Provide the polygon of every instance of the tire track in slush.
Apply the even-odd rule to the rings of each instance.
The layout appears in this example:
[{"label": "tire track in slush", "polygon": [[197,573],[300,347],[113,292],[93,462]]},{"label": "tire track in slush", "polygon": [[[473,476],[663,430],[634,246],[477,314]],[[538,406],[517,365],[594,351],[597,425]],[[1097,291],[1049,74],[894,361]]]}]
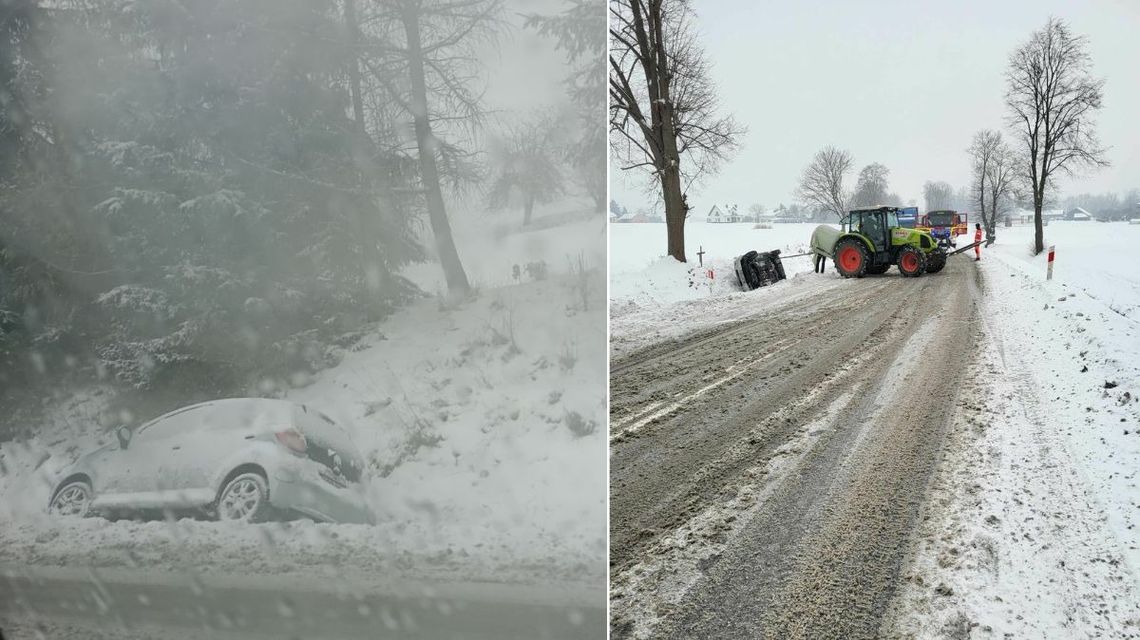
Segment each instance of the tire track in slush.
[{"label": "tire track in slush", "polygon": [[[777,353],[760,371],[697,397],[680,410],[658,422],[651,423],[629,438],[613,438],[611,450],[611,570],[636,559],[638,550],[661,532],[680,524],[743,469],[768,456],[810,415],[776,412],[830,378],[847,374],[842,366],[858,348],[890,347],[896,333],[910,324],[914,311],[907,294],[881,298],[892,287],[916,296],[931,286],[926,282],[895,277],[851,282],[856,292],[831,302],[835,311],[808,322],[783,321],[779,315],[767,311],[759,322],[769,332],[782,326],[796,332],[785,335],[794,342]],[[625,379],[612,380],[611,404],[621,405],[626,395],[641,393],[644,385],[695,392],[711,372],[724,371],[727,356],[754,348],[767,350],[771,344],[735,330],[726,333],[727,345],[704,337],[699,351],[689,351],[690,364],[673,367],[667,356],[656,357],[667,362],[644,362]],[[666,377],[659,386],[654,377]],[[630,388],[630,375],[638,382]]]},{"label": "tire track in slush", "polygon": [[[611,425],[624,423],[630,413],[637,413],[647,404],[663,402],[680,394],[694,384],[692,377],[699,375],[710,376],[726,368],[724,346],[730,346],[733,352],[745,354],[745,358],[779,351],[785,342],[802,340],[805,333],[826,334],[842,316],[834,312],[849,313],[866,303],[862,298],[850,299],[845,297],[832,302],[826,315],[820,315],[820,303],[816,301],[767,309],[747,319],[709,331],[702,331],[681,340],[652,346],[630,355],[611,365]],[[883,291],[891,286],[889,282],[875,281],[860,282],[872,292]],[[660,368],[669,367],[670,375],[663,376]]]},{"label": "tire track in slush", "polygon": [[[912,280],[889,276],[852,281],[842,295],[819,304],[818,318],[802,318],[790,309],[770,311],[752,325],[769,327],[756,335],[788,341],[755,360],[747,373],[694,396],[702,377],[748,357],[747,350],[764,346],[748,338],[747,323],[701,339],[685,350],[692,366],[674,366],[667,352],[658,352],[613,376],[611,398],[615,406],[639,406],[645,419],[644,399],[663,389],[686,400],[630,435],[614,437],[611,455],[611,580],[617,587],[611,597],[613,637],[873,637],[898,573],[899,562],[940,443],[957,376],[974,313],[969,286],[973,264],[952,260],[943,273]],[[698,559],[699,575],[681,570],[672,582],[663,572],[648,580],[646,567],[690,544],[684,557]],[[722,522],[711,543],[689,530],[712,510]],[[756,473],[777,456],[793,456],[780,474]],[[831,413],[836,397],[853,398],[836,417]],[[812,438],[803,440],[803,425],[820,420]],[[743,492],[763,499],[732,502]]]}]

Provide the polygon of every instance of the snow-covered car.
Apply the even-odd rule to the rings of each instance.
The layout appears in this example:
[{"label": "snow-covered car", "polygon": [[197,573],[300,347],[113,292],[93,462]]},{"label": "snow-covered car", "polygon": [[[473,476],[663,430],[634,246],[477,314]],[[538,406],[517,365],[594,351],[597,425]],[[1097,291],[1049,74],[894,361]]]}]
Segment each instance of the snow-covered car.
[{"label": "snow-covered car", "polygon": [[363,461],[347,432],[332,419],[311,407],[282,400],[240,398],[211,401],[180,408],[150,421],[135,430],[119,426],[117,441],[84,455],[64,471],[50,498],[49,512],[62,515],[113,514],[151,510],[199,512],[221,520],[259,521],[298,514],[329,522],[372,523],[375,519],[365,499],[367,476]]}]

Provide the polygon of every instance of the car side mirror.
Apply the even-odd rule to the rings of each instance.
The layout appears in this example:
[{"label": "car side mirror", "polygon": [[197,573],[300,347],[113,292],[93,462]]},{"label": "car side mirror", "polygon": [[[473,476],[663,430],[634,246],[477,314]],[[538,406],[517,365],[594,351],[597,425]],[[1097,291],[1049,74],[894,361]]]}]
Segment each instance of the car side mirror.
[{"label": "car side mirror", "polygon": [[116,430],[116,434],[118,438],[120,449],[126,450],[128,448],[132,435],[132,431],[126,426],[121,425]]}]

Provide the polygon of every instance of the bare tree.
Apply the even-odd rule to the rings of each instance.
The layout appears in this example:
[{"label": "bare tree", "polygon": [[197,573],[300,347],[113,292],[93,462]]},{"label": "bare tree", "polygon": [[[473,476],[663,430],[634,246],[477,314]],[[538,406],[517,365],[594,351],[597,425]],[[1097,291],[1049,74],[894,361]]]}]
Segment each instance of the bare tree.
[{"label": "bare tree", "polygon": [[851,170],[853,162],[850,152],[829,146],[818,151],[802,173],[796,193],[796,197],[813,207],[841,218],[846,214],[850,197],[844,186],[845,175]]},{"label": "bare tree", "polygon": [[860,172],[856,185],[855,193],[851,204],[856,207],[867,207],[885,204],[888,196],[888,187],[887,178],[890,171],[880,163],[872,163],[864,167]]},{"label": "bare tree", "polygon": [[1103,80],[1092,78],[1086,38],[1073,34],[1065,21],[1050,18],[1043,29],[1034,33],[1028,41],[1011,54],[1007,74],[1006,103],[1010,111],[1010,121],[1017,134],[1026,158],[1027,179],[1032,192],[1035,227],[1035,254],[1044,250],[1042,211],[1050,178],[1058,172],[1068,175],[1083,167],[1100,167],[1108,164],[1095,134],[1092,117],[1102,106]]},{"label": "bare tree", "polygon": [[530,225],[535,204],[548,202],[563,191],[564,179],[554,155],[556,148],[552,140],[552,132],[540,113],[527,120],[509,125],[503,138],[490,145],[489,154],[495,166],[487,196],[489,207],[506,207],[511,200],[513,195],[517,195],[523,207],[523,225]]},{"label": "bare tree", "polygon": [[753,221],[759,222],[766,212],[766,211],[763,205],[758,203],[753,203],[755,204],[750,205],[748,209]]},{"label": "bare tree", "polygon": [[1015,194],[1015,187],[1019,172],[1016,153],[1003,141],[1001,132],[984,130],[976,134],[968,151],[971,155],[973,172],[972,199],[978,206],[987,237],[987,245],[992,244],[996,237],[997,220],[1006,210],[1011,199]]},{"label": "bare tree", "polygon": [[[368,4],[373,12],[360,18],[362,63],[388,102],[375,108],[377,127],[393,126],[389,123],[410,119],[422,196],[449,291],[463,295],[471,289],[455,245],[441,187],[445,180],[455,185],[474,176],[470,155],[456,140],[469,140],[483,123],[484,113],[477,84],[481,69],[481,47],[499,31],[503,0],[390,0]],[[387,130],[387,134],[402,151],[404,132]]]},{"label": "bare tree", "polygon": [[923,187],[925,206],[926,211],[933,211],[950,209],[954,198],[954,189],[949,183],[942,181],[927,181]]},{"label": "bare tree", "polygon": [[652,186],[659,190],[665,206],[668,254],[685,263],[684,223],[688,213],[687,190],[702,177],[713,172],[736,148],[744,129],[730,117],[718,117],[718,100],[709,76],[708,65],[691,26],[693,15],[689,0],[613,0],[610,4],[610,143],[624,170],[647,167],[652,173]]}]

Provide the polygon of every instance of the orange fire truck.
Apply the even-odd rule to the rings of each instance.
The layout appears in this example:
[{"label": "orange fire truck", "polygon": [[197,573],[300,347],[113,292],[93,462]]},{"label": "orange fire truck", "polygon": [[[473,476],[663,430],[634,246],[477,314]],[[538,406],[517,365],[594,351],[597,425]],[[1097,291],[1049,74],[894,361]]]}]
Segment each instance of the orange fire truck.
[{"label": "orange fire truck", "polygon": [[915,229],[929,232],[941,247],[956,247],[956,237],[968,234],[968,214],[949,210],[938,210],[929,212],[919,217],[915,225]]}]

